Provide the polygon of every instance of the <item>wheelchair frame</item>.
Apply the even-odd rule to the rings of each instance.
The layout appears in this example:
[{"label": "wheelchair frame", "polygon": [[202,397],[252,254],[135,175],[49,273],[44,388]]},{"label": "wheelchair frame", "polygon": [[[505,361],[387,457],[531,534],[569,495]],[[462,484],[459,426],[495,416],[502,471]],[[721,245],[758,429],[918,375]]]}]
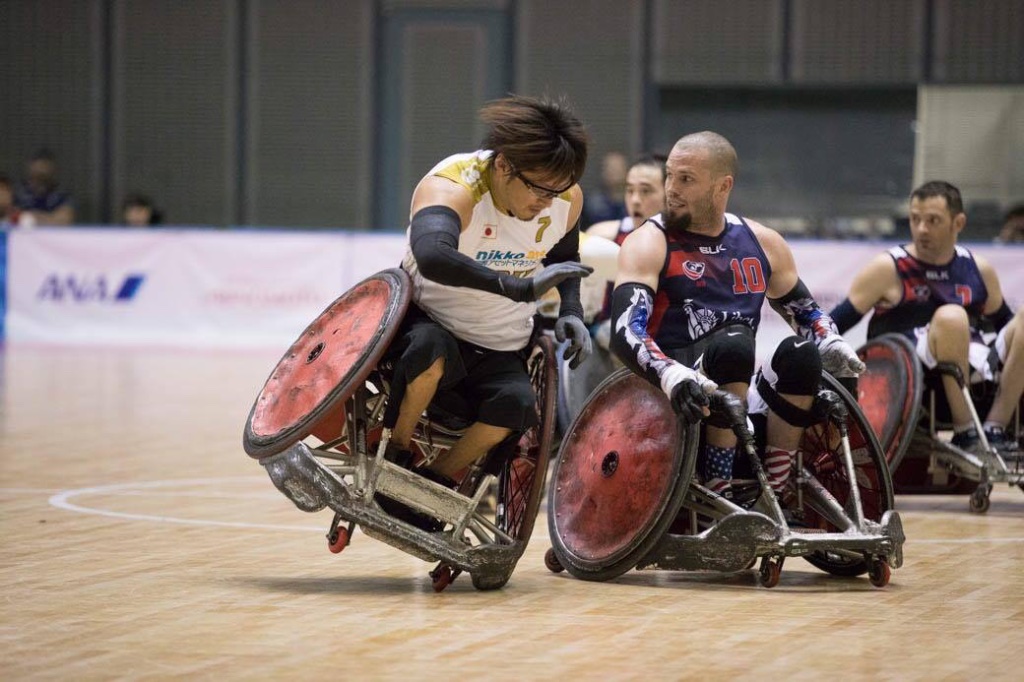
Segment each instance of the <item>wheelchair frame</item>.
[{"label": "wheelchair frame", "polygon": [[[627,550],[603,556],[585,556],[575,539],[562,537],[571,521],[560,517],[570,513],[560,502],[560,486],[567,478],[558,470],[551,477],[549,493],[549,529],[553,545],[544,561],[553,572],[566,568],[576,577],[589,580],[608,580],[633,569],[740,571],[752,567],[760,557],[759,578],[764,587],[774,587],[779,581],[784,558],[801,555],[818,568],[835,575],[854,576],[868,572],[871,583],[880,588],[889,582],[891,569],[902,566],[902,547],[905,539],[899,514],[893,510],[892,484],[881,449],[852,397],[830,376],[824,375],[826,389],[821,392],[822,423],[807,430],[821,427],[831,441],[838,438],[840,452],[834,453],[842,462],[847,488],[843,501],[841,489],[832,490],[803,458],[798,459],[795,482],[797,510],[808,509],[834,531],[794,527],[794,512],[785,511],[771,488],[756,452],[743,403],[729,393],[716,392],[711,406],[733,429],[757,479],[746,484],[756,495],[749,509],[724,498],[691,479],[697,457],[698,427],[685,428],[676,442],[682,457],[670,497],[657,521],[641,529]],[[661,403],[662,418],[676,419],[662,393],[628,370],[619,370],[594,391],[564,442],[555,468],[574,445],[572,433],[590,418],[589,405],[598,404],[603,393],[631,390],[646,394],[644,399]],[[877,473],[879,519],[865,517],[859,486],[864,473],[854,461],[847,421],[852,417],[863,440],[857,452]],[[686,533],[674,532],[682,520]],[[590,501],[600,507],[601,499]]]},{"label": "wheelchair frame", "polygon": [[[385,332],[372,335],[375,345],[354,361],[342,382],[344,390],[332,390],[298,419],[269,435],[259,433],[261,403],[275,400],[266,391],[301,393],[306,386],[291,386],[287,367],[281,370],[282,364],[307,354],[309,364],[326,352],[323,341],[337,335],[337,329],[323,331],[320,317],[312,323],[275,368],[250,412],[243,440],[247,453],[259,460],[276,487],[302,511],[317,512],[329,506],[335,513],[327,533],[329,549],[337,554],[348,545],[357,524],[365,534],[426,561],[440,561],[430,574],[435,591],[441,591],[465,570],[478,590],[496,589],[505,585],[528,542],[540,504],[554,429],[557,382],[553,346],[549,337],[541,336],[528,361],[528,369],[537,394],[540,425],[521,435],[510,457],[496,448],[466,471],[456,491],[438,484],[383,458],[391,433],[382,426],[389,382],[375,366],[393,337],[408,304],[409,279],[403,271],[396,269],[380,272],[357,285],[325,310],[322,317],[338,309],[339,302],[370,283],[385,280],[400,303],[379,321]],[[413,436],[413,447],[427,464],[449,450],[463,433],[422,416]],[[432,517],[445,526],[440,532],[427,532],[385,512],[374,498],[377,492]],[[498,501],[493,515],[486,510],[485,498],[496,484]],[[271,409],[267,422],[280,426]],[[320,443],[305,442],[311,436]]]},{"label": "wheelchair frame", "polygon": [[[990,507],[990,495],[995,484],[1004,483],[1024,489],[1024,459],[1017,458],[1010,463],[988,442],[968,384],[958,366],[948,363],[939,363],[936,369],[940,374],[952,377],[956,382],[968,405],[972,421],[979,435],[984,451],[981,455],[966,451],[939,438],[938,432],[942,429],[936,417],[936,390],[924,388],[924,370],[913,346],[904,336],[897,334],[885,334],[871,340],[859,349],[858,354],[867,361],[874,347],[887,347],[888,351],[896,350],[901,356],[899,361],[912,365],[912,370],[908,375],[915,386],[911,388],[916,399],[910,405],[911,410],[907,422],[910,438],[893,439],[891,434],[878,433],[879,425],[873,425],[881,441],[889,443],[887,455],[894,478],[899,482],[899,466],[905,461],[907,452],[923,453],[928,457],[928,474],[951,474],[978,484],[970,493],[969,508],[973,513],[985,513]],[[1020,407],[1017,408],[1012,429],[1016,438],[1020,433]],[[929,410],[924,410],[924,401],[929,402]],[[873,369],[869,362],[868,373]]]}]

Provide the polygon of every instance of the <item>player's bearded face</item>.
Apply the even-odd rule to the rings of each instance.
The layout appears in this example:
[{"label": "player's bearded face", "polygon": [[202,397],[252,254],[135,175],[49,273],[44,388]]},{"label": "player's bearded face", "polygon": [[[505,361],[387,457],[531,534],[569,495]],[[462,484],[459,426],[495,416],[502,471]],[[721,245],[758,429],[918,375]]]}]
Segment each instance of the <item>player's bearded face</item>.
[{"label": "player's bearded face", "polygon": [[714,214],[714,207],[713,198],[714,188],[710,187],[706,193],[686,202],[685,206],[673,208],[675,202],[669,197],[663,218],[666,229],[671,233],[684,233],[695,223],[699,225],[705,224],[711,220]]}]

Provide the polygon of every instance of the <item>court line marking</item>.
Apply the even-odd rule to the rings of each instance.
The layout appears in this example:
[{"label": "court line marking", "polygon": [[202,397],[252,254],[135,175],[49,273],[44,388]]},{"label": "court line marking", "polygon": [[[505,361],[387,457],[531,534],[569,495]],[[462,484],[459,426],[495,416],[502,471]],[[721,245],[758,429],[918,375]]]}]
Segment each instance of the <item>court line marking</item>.
[{"label": "court line marking", "polygon": [[[220,521],[204,519],[186,519],[177,517],[121,512],[82,506],[68,501],[72,498],[84,495],[106,495],[115,494],[129,496],[139,496],[141,490],[187,485],[210,485],[227,481],[263,481],[261,476],[230,477],[162,480],[106,485],[60,491],[49,498],[48,503],[52,506],[68,511],[124,519],[188,525],[269,530],[308,531],[324,532],[323,528],[319,527]],[[907,544],[951,544],[955,545],[1024,543],[1024,537],[992,538],[973,538],[948,539],[934,538],[908,538]],[[0,493],[6,491],[27,492],[31,489],[0,489]],[[186,497],[198,495],[186,492],[180,496]],[[172,496],[164,492],[163,496]]]},{"label": "court line marking", "polygon": [[68,511],[117,518],[186,525],[271,530],[303,531],[302,532],[316,531],[323,533],[324,529],[319,527],[220,521],[205,519],[188,519],[170,516],[128,513],[82,506],[68,501],[72,498],[84,495],[97,494],[123,494],[127,491],[134,493],[141,489],[150,489],[182,485],[208,485],[231,480],[243,481],[264,480],[258,477],[249,476],[243,477],[192,479],[178,479],[159,481],[139,482],[65,490],[51,496],[47,501],[51,506]]}]

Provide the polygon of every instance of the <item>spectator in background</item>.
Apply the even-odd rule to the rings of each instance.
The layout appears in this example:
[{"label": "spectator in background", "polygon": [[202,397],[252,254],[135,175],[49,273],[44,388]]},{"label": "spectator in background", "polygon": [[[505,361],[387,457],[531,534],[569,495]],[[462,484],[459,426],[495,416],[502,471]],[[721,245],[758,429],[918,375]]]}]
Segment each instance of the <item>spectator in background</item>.
[{"label": "spectator in background", "polygon": [[1003,225],[995,241],[1002,244],[1011,243],[1024,243],[1024,204],[1019,204],[1009,210],[1004,217]]},{"label": "spectator in background", "polygon": [[159,224],[162,218],[161,214],[149,197],[140,193],[132,193],[126,196],[122,204],[122,223],[130,227],[146,227]]},{"label": "spectator in background", "polygon": [[60,187],[57,178],[57,165],[55,156],[49,149],[40,149],[28,162],[28,179],[16,192],[16,205],[25,213],[30,215],[37,225],[71,225],[74,221],[74,207],[70,195]]},{"label": "spectator in background", "polygon": [[29,217],[22,214],[20,210],[14,205],[14,189],[13,184],[9,178],[4,175],[0,175],[0,229],[5,230],[21,226],[28,227],[27,220],[22,220]]},{"label": "spectator in background", "polygon": [[623,201],[623,194],[625,189],[628,164],[626,157],[621,152],[609,152],[602,158],[601,177],[601,187],[596,191],[587,193],[581,220],[581,227],[585,229],[599,222],[621,219],[627,215],[626,205]]}]

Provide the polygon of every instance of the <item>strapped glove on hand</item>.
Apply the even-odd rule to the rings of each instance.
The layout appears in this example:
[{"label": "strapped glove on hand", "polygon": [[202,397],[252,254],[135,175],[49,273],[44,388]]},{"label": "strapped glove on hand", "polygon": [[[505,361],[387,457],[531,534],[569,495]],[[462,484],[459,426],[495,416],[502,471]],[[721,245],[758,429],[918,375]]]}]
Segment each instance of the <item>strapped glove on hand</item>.
[{"label": "strapped glove on hand", "polygon": [[569,369],[575,369],[592,354],[592,341],[588,329],[581,319],[573,315],[564,315],[556,321],[554,329],[556,339],[560,342],[570,340],[563,354],[563,359],[570,361]]},{"label": "strapped glove on hand", "polygon": [[553,264],[545,267],[537,274],[530,278],[533,300],[539,299],[548,291],[567,279],[574,277],[582,278],[588,276],[593,272],[593,268],[574,261],[567,261]]},{"label": "strapped glove on hand", "polygon": [[708,396],[718,388],[717,384],[697,371],[680,364],[673,364],[662,374],[661,381],[662,389],[670,399],[673,409],[684,423],[689,425],[699,422],[705,415],[709,400]]},{"label": "strapped glove on hand", "polygon": [[830,334],[818,341],[817,345],[822,361],[822,368],[836,378],[846,378],[855,377],[865,370],[865,365],[860,359],[850,345],[840,335]]}]

